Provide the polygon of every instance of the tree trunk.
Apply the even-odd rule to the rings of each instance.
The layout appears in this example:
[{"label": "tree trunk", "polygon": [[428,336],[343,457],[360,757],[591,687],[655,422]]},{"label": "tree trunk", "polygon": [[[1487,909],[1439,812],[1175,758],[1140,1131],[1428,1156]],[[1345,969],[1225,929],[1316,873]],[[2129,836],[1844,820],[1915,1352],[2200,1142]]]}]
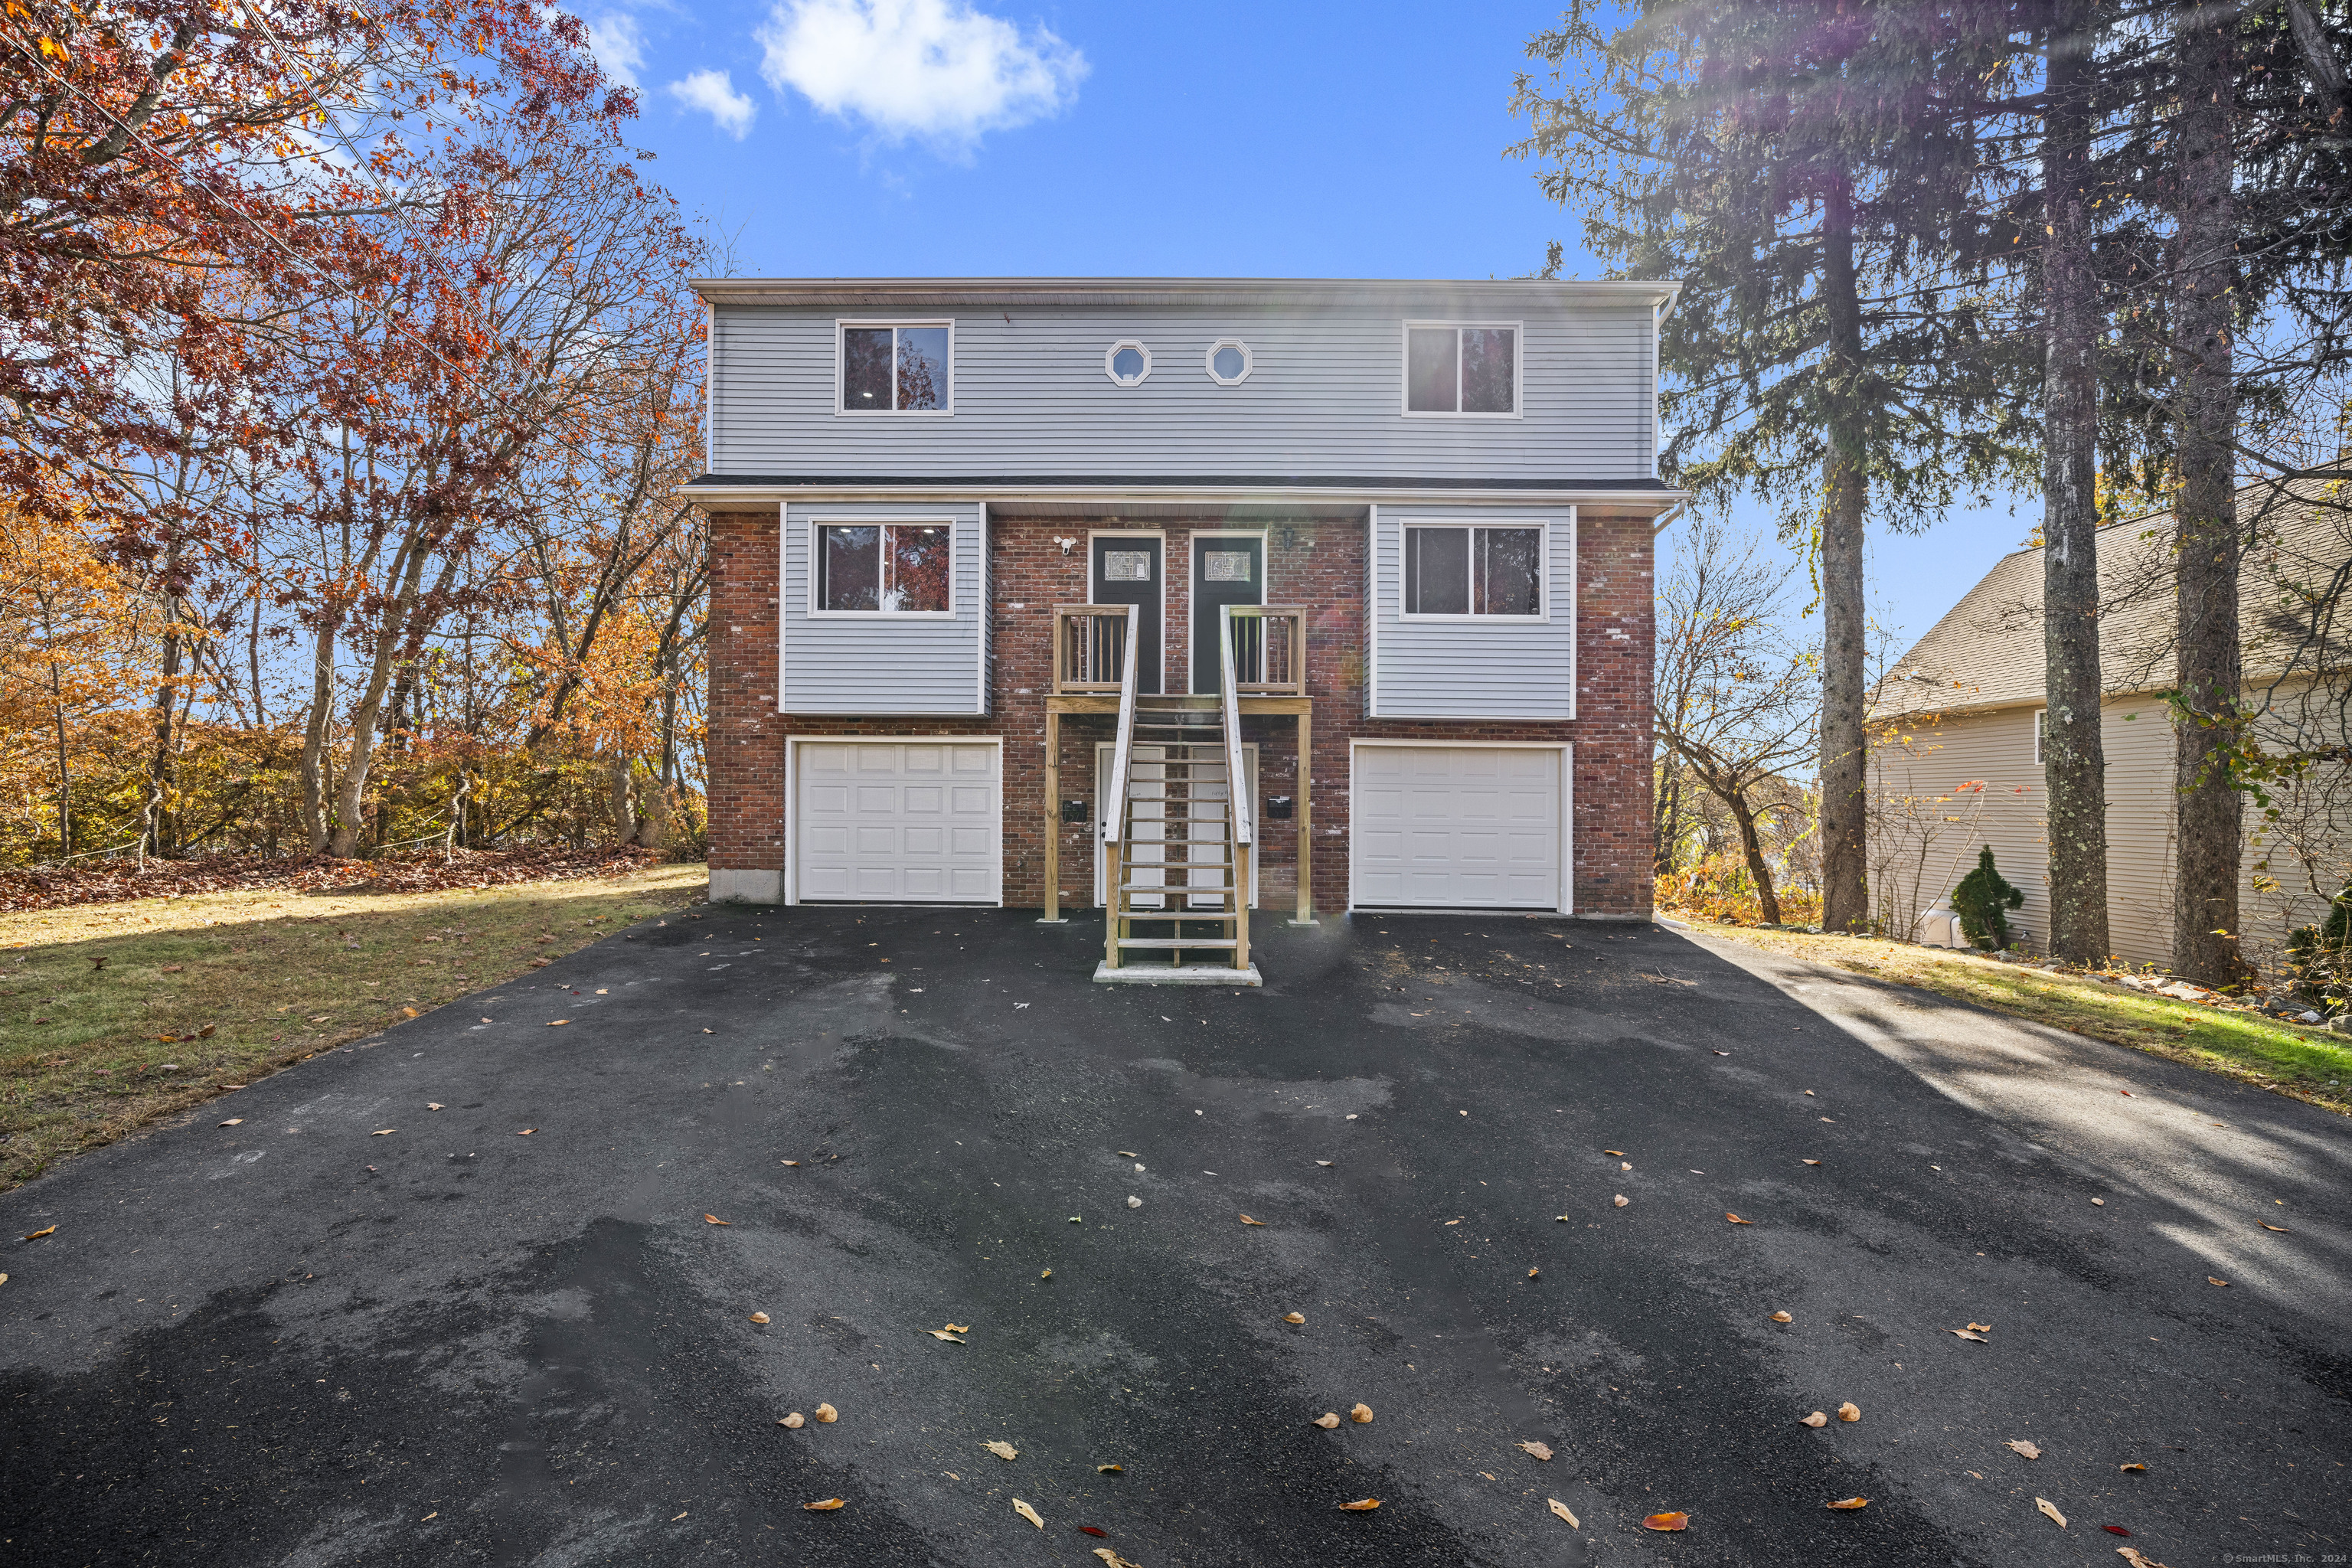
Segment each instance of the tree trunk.
[{"label": "tree trunk", "polygon": [[70,803],[70,777],[67,731],[60,679],[53,651],[50,663],[57,748],[60,841],[60,858],[71,857],[72,849]]},{"label": "tree trunk", "polygon": [[363,802],[377,739],[377,728],[399,647],[408,631],[407,621],[415,605],[428,552],[421,529],[414,531],[394,559],[394,577],[401,580],[372,646],[368,680],[352,716],[351,752],[337,799],[337,817],[331,851],[339,858],[349,858],[356,847]]},{"label": "tree trunk", "polygon": [[2089,34],[2063,26],[2053,30],[2048,44],[2042,148],[2045,231],[2042,259],[2045,334],[2043,588],[2047,714],[2044,755],[2047,798],[2052,953],[2081,963],[2103,961],[2109,953],[2095,490],[2099,302],[2091,263],[2092,63]]},{"label": "tree trunk", "polygon": [[2232,182],[2236,67],[2235,11],[2191,3],[2177,12],[2175,28],[2181,101],[2172,141],[2179,151],[2175,273],[2176,436],[2180,488],[2175,505],[2179,715],[2175,723],[2177,887],[2172,968],[2182,977],[2210,986],[2242,978],[2238,890],[2242,830],[2241,794],[2231,786],[2227,756],[2235,739],[2240,687],[2239,543],[2234,503],[2236,400],[2232,360],[2236,216]]},{"label": "tree trunk", "polygon": [[[162,857],[169,857],[176,850],[169,807],[175,772],[173,740],[184,644],[180,598],[167,590],[163,603],[159,683],[152,706],[153,745],[148,768],[152,821],[149,851]],[[175,580],[182,549],[176,538],[167,552],[163,569],[166,581]]]},{"label": "tree trunk", "polygon": [[1671,876],[1676,870],[1681,824],[1681,771],[1669,761],[1663,786],[1658,790],[1654,813],[1654,877]]},{"label": "tree trunk", "polygon": [[1754,816],[1738,790],[1727,790],[1718,792],[1735,819],[1745,859],[1757,890],[1761,919],[1765,923],[1778,926],[1783,921],[1769,864],[1763,853]]},{"label": "tree trunk", "polygon": [[634,797],[633,761],[623,753],[612,759],[608,764],[609,807],[614,826],[615,847],[625,847],[636,841],[638,835],[638,824]]},{"label": "tree trunk", "polygon": [[301,823],[310,851],[316,854],[327,850],[330,841],[330,826],[326,812],[327,789],[324,775],[327,751],[331,741],[333,713],[333,647],[336,633],[332,619],[326,619],[315,629],[313,658],[313,693],[306,718],[299,773],[302,793]]},{"label": "tree trunk", "polygon": [[1831,449],[1825,461],[1821,521],[1821,588],[1824,616],[1820,744],[1820,814],[1823,908],[1824,931],[1865,931],[1869,923],[1865,772],[1866,610],[1864,584],[1864,521],[1867,504],[1866,451],[1868,416],[1862,400],[1863,342],[1855,269],[1851,184],[1842,170],[1824,198],[1823,293],[1827,321],[1827,353],[1836,391],[1828,433]]}]

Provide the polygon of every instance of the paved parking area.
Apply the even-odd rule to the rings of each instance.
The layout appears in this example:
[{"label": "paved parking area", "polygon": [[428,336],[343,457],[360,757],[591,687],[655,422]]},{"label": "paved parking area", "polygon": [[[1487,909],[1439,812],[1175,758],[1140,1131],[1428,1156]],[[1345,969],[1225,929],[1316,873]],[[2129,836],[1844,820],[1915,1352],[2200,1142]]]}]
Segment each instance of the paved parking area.
[{"label": "paved parking area", "polygon": [[[29,1564],[1096,1563],[1106,1547],[1147,1568],[1261,1564],[2093,1563],[2127,1544],[2172,1567],[2352,1551],[2347,1124],[2325,1112],[2113,1047],[1768,954],[1653,929],[1511,917],[1348,919],[1263,932],[1264,992],[1091,986],[1099,923],[1042,927],[1016,910],[714,909],[633,930],[530,976],[233,1094],[191,1122],[99,1152],[0,1201],[0,1559]],[[1664,1510],[1689,1513],[1679,1536],[1640,1527]],[[1798,1424],[1851,1400],[1861,1421]]]}]

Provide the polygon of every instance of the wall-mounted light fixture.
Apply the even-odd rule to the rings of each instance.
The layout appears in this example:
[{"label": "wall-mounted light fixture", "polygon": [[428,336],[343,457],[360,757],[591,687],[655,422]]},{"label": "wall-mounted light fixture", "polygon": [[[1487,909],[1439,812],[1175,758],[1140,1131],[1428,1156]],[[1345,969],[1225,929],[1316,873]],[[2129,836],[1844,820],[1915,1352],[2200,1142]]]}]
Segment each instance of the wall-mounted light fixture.
[{"label": "wall-mounted light fixture", "polygon": [[1075,537],[1056,537],[1055,541],[1060,548],[1062,553],[1066,557],[1077,541]]}]

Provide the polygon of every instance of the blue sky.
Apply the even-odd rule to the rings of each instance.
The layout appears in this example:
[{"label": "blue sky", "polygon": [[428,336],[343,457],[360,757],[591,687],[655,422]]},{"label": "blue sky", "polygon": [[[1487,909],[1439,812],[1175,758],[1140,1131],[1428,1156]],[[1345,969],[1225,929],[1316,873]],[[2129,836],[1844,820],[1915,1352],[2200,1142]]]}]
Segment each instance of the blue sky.
[{"label": "blue sky", "polygon": [[[1482,278],[1534,271],[1555,237],[1570,247],[1570,274],[1601,274],[1577,246],[1577,219],[1544,199],[1528,165],[1503,155],[1521,131],[1507,110],[1527,39],[1556,15],[1542,4],[1284,5],[1220,0],[1027,6],[1005,0],[579,0],[606,69],[641,90],[637,141],[658,154],[654,174],[730,242],[739,275],[1223,275]],[[1874,544],[1874,601],[1907,643],[2032,527],[2000,509],[1948,518],[1920,537],[1881,537]]]}]

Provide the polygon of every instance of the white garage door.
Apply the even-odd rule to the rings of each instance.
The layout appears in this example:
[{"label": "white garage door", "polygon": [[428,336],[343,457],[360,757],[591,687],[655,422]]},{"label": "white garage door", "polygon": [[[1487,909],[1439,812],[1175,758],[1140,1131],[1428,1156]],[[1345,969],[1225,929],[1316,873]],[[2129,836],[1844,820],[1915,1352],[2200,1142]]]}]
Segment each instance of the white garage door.
[{"label": "white garage door", "polygon": [[999,900],[1000,748],[992,744],[939,742],[810,742],[798,743],[794,859],[797,897],[802,900],[993,903]]},{"label": "white garage door", "polygon": [[1562,910],[1564,751],[1557,749],[1463,746],[1385,746],[1365,742],[1353,750],[1351,901],[1360,907]]}]

